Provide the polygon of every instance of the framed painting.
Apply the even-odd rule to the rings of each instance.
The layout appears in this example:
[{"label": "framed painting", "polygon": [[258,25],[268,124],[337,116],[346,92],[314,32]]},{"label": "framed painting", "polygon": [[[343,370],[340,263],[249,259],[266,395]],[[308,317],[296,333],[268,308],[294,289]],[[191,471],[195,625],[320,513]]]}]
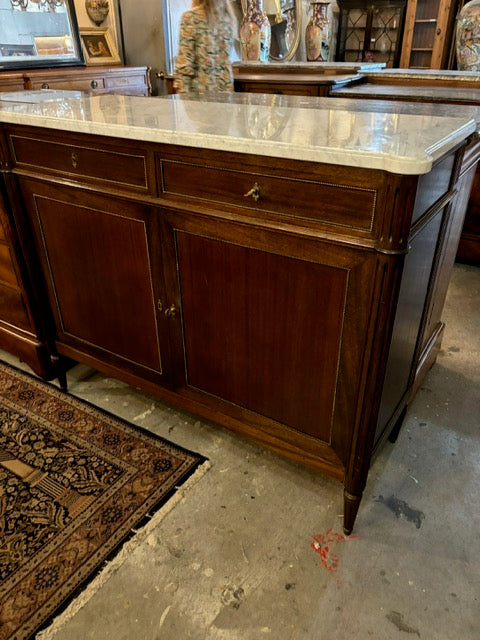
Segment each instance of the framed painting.
[{"label": "framed painting", "polygon": [[122,64],[117,50],[109,31],[108,28],[85,29],[81,27],[80,32],[80,37],[82,44],[84,54],[87,65],[101,65]]}]

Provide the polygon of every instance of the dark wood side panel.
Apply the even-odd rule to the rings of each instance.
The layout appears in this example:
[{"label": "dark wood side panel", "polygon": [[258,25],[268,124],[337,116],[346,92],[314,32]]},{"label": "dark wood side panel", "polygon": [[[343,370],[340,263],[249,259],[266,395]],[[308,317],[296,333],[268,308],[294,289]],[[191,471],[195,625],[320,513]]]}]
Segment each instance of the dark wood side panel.
[{"label": "dark wood side panel", "polygon": [[389,420],[394,413],[398,405],[408,390],[419,332],[425,306],[443,217],[446,210],[442,209],[424,225],[410,241],[410,250],[406,257],[400,289],[397,309],[388,359],[376,431],[376,442],[380,438]]}]

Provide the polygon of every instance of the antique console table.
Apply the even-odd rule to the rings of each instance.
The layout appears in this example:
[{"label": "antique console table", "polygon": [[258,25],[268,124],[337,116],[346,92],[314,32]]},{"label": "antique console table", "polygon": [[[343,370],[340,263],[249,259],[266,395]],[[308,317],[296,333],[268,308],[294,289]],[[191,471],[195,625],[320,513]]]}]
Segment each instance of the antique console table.
[{"label": "antique console table", "polygon": [[36,361],[29,348],[48,355],[63,382],[62,357],[69,357],[136,385],[182,408],[248,436],[282,454],[341,480],[344,486],[344,529],[351,533],[374,452],[403,419],[422,357],[431,366],[440,343],[442,295],[449,277],[445,269],[478,160],[476,143],[468,142],[477,127],[467,111],[454,117],[406,105],[405,112],[367,109],[366,102],[279,96],[228,95],[199,101],[178,96],[147,98],[115,95],[87,96],[69,92],[46,91],[0,94],[0,128],[5,260],[22,277],[17,302],[27,310],[20,327],[8,313],[5,299],[0,297],[0,346]]}]

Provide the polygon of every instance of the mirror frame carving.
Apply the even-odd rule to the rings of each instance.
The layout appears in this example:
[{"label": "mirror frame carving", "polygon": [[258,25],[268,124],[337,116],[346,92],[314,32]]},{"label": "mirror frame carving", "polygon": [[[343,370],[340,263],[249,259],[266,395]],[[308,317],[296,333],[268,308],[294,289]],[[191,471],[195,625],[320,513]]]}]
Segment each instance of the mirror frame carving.
[{"label": "mirror frame carving", "polygon": [[[296,24],[296,28],[295,39],[292,45],[286,55],[282,58],[270,55],[269,56],[269,60],[275,62],[286,62],[292,60],[296,53],[300,42],[301,37],[302,23],[302,4],[301,0],[295,0]],[[247,0],[241,0],[243,15],[244,17],[246,15],[247,5]]]}]

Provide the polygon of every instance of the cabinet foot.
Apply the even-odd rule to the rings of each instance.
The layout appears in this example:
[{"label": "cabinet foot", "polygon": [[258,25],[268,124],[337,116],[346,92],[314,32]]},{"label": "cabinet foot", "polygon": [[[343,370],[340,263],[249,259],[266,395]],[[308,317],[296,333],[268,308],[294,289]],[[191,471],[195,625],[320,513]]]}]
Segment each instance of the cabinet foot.
[{"label": "cabinet foot", "polygon": [[67,391],[68,387],[67,380],[65,363],[60,356],[51,356],[51,359],[54,370],[59,383],[60,387],[62,391]]},{"label": "cabinet foot", "polygon": [[352,532],[354,524],[358,511],[362,495],[357,496],[351,494],[345,490],[344,493],[344,531],[346,535],[350,535]]}]

